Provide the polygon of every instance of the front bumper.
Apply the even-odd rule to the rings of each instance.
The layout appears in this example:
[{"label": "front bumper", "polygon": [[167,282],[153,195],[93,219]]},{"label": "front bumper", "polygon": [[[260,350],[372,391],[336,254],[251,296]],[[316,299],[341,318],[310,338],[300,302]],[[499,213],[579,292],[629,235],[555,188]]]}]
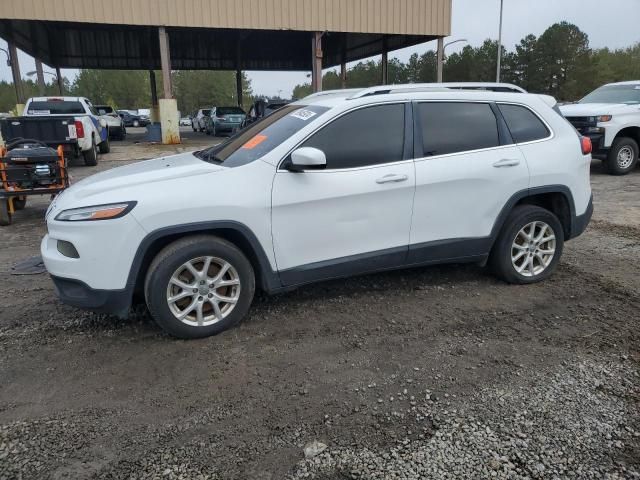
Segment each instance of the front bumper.
[{"label": "front bumper", "polygon": [[128,289],[116,290],[105,290],[93,289],[83,282],[76,280],[51,275],[57,295],[63,303],[79,308],[91,310],[101,313],[117,315],[121,318],[126,318],[130,308],[132,296],[132,292]]}]

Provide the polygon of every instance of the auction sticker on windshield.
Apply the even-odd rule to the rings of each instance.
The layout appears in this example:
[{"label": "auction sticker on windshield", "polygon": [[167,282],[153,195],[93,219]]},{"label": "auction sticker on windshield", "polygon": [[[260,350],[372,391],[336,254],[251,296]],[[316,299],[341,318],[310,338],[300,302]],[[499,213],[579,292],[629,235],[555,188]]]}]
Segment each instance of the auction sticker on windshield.
[{"label": "auction sticker on windshield", "polygon": [[303,109],[299,109],[301,110],[297,110],[290,114],[291,117],[293,117],[306,121],[313,117],[313,116],[317,115],[317,113],[309,110]]},{"label": "auction sticker on windshield", "polygon": [[242,149],[253,149],[259,145],[263,142],[268,138],[266,135],[256,135],[242,146]]}]

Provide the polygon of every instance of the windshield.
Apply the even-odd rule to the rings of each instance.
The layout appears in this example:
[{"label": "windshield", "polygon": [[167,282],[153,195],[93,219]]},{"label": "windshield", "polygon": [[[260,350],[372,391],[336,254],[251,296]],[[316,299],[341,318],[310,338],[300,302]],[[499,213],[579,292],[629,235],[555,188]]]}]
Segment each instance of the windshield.
[{"label": "windshield", "polygon": [[77,101],[65,101],[51,100],[49,101],[32,101],[29,105],[27,113],[29,115],[61,115],[84,114],[86,113],[81,103]]},{"label": "windshield", "polygon": [[227,115],[243,115],[245,114],[244,110],[238,107],[219,107],[216,109],[216,113],[218,116]]},{"label": "windshield", "polygon": [[320,115],[329,110],[329,107],[290,105],[279,110],[242,130],[237,134],[221,144],[196,153],[198,157],[204,160],[219,163],[232,167],[247,164],[262,157],[307,125],[310,120],[314,120]]},{"label": "windshield", "polygon": [[210,116],[210,114],[211,110],[209,109],[204,109],[206,110],[202,110],[203,117],[204,116]]},{"label": "windshield", "polygon": [[636,104],[640,104],[640,84],[634,85],[613,85],[600,87],[589,94],[579,101],[579,103],[613,103]]}]

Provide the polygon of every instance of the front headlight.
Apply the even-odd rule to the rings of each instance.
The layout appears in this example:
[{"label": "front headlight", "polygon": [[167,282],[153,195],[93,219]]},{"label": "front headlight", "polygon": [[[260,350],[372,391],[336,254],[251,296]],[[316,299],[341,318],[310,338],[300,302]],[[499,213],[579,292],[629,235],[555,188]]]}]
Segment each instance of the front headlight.
[{"label": "front headlight", "polygon": [[596,116],[596,121],[599,123],[612,121],[612,115],[599,115],[601,116]]},{"label": "front headlight", "polygon": [[91,221],[112,219],[119,218],[129,213],[135,206],[137,202],[132,201],[113,204],[99,205],[65,210],[59,213],[55,218],[55,220],[62,221]]}]

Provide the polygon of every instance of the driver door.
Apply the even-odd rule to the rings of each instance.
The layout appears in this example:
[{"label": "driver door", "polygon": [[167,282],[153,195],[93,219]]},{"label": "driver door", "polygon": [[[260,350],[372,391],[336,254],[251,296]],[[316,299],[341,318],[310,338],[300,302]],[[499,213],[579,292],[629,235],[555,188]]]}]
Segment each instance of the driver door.
[{"label": "driver door", "polygon": [[272,231],[275,255],[280,277],[285,286],[400,266],[405,260],[408,248],[415,183],[415,177],[410,134],[405,134],[405,123],[411,126],[410,108],[403,103],[364,107],[344,114],[317,131],[300,146],[318,148],[326,154],[327,162],[326,169],[292,172],[280,167],[275,176],[272,193]]}]

